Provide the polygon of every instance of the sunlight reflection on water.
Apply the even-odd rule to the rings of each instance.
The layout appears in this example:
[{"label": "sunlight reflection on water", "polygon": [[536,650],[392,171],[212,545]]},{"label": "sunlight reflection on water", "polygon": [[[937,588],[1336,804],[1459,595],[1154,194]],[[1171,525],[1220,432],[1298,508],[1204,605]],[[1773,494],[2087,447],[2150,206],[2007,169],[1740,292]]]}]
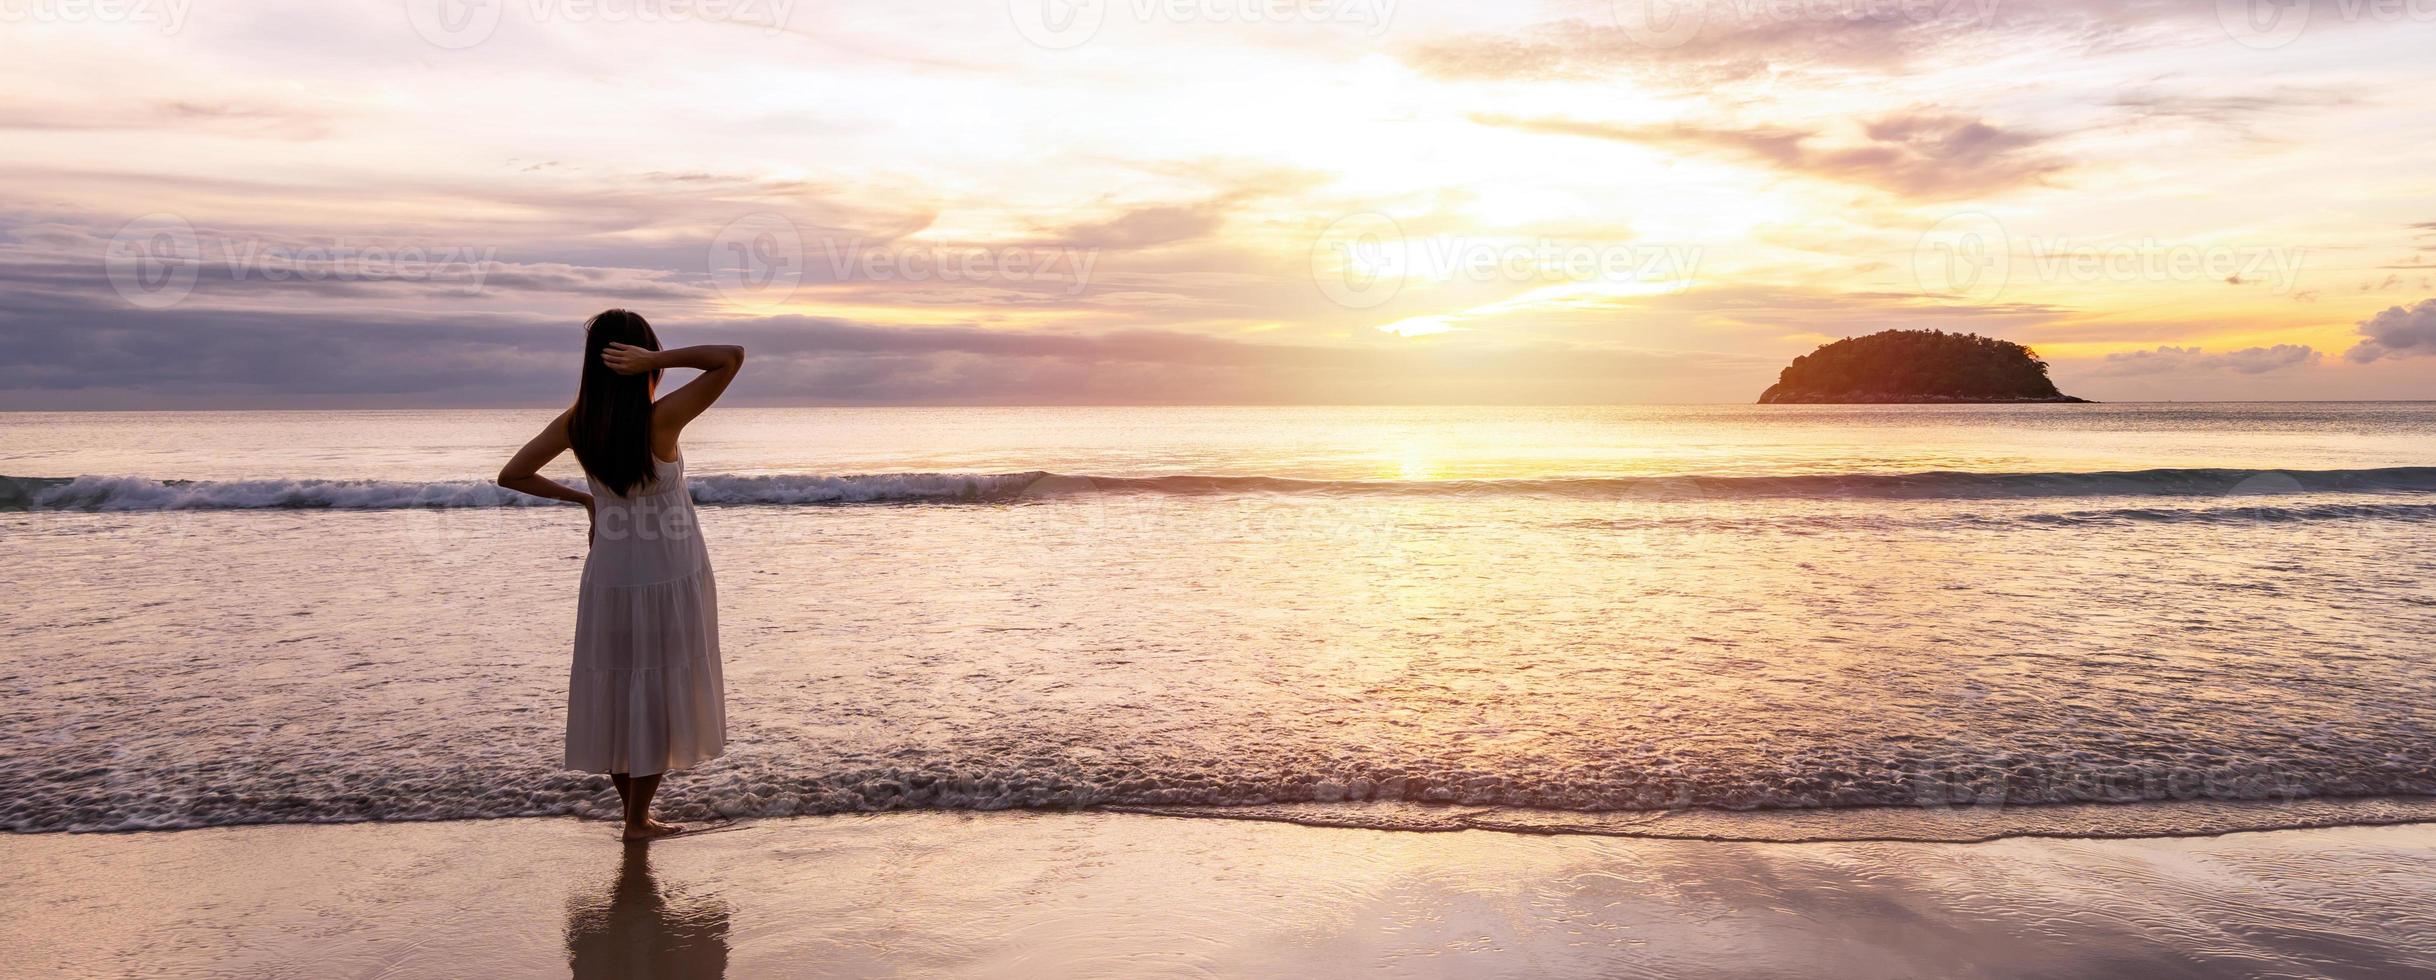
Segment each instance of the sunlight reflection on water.
[{"label": "sunlight reflection on water", "polygon": [[[2104,483],[2043,496],[1739,496],[1691,479],[1599,487],[1581,493],[1047,492],[984,505],[705,508],[702,527],[719,570],[733,731],[729,756],[672,782],[664,798],[685,813],[812,813],[867,809],[1389,802],[1604,812],[1673,808],[1953,807],[2087,801],[2230,800],[2436,792],[2436,688],[2415,638],[2436,632],[2430,494],[2410,489],[2313,490],[2287,479],[2229,497]],[[606,783],[555,771],[581,528],[565,509],[0,513],[12,550],[0,677],[23,709],[0,721],[0,735],[30,749],[0,761],[0,825],[25,830],[607,812]],[[2368,408],[2348,417],[2311,408],[2266,412],[2246,437],[2218,412],[2180,450],[2179,462],[2267,462],[2301,469],[2410,462],[2395,433],[2430,434],[2427,409]],[[1519,459],[1628,459],[1544,434],[1466,463],[1429,449],[1394,464],[1399,478],[1546,466]],[[2160,435],[2108,415],[2111,424],[2034,430],[2093,459],[2147,454]],[[1052,454],[1110,440],[1128,414],[1051,412],[1030,419]],[[1652,447],[1559,412],[1513,419],[1454,439],[1465,447],[1526,425]],[[1317,473],[1353,440],[1294,429],[1268,442],[1335,446],[1281,452]],[[836,459],[870,451],[871,430],[798,431]],[[366,469],[434,473],[473,450],[458,446]],[[124,461],[173,451],[123,434],[90,458]],[[690,459],[776,440],[728,433],[688,450]],[[1224,446],[1201,446],[1194,473],[1242,465]],[[288,475],[325,452],[247,462]],[[1951,448],[1887,447],[1881,457],[1957,458]],[[391,447],[437,440],[418,416]],[[2283,437],[2294,427],[2322,429],[2307,455]],[[1759,437],[1730,425],[1708,442],[1749,446]],[[1837,435],[1811,448],[1812,462],[1846,455]],[[979,439],[933,428],[925,447]],[[2351,449],[2321,448],[2339,431],[2361,432]],[[2249,440],[2240,454],[2193,449]]]}]

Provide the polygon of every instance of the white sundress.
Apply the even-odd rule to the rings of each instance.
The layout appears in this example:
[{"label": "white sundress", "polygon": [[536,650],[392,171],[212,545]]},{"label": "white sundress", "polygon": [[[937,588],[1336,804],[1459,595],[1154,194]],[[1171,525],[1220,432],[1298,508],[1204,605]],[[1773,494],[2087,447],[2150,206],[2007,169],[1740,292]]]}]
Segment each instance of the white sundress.
[{"label": "white sundress", "polygon": [[675,462],[653,459],[656,481],[633,489],[634,496],[617,496],[586,473],[595,501],[594,535],[581,578],[571,672],[565,766],[577,770],[645,776],[688,767],[720,755],[725,741],[724,697],[718,637],[715,582],[687,488],[681,454]]}]

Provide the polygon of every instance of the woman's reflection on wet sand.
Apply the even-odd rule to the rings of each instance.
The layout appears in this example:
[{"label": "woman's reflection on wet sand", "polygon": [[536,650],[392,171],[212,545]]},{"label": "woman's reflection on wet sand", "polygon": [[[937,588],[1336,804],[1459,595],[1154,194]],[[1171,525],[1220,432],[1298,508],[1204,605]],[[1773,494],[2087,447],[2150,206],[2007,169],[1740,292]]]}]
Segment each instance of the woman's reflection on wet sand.
[{"label": "woman's reflection on wet sand", "polygon": [[565,939],[574,980],[618,978],[695,980],[723,978],[727,964],[730,909],[721,901],[664,892],[650,870],[648,842],[627,843],[619,871],[605,898],[598,893],[577,896],[570,906]]}]

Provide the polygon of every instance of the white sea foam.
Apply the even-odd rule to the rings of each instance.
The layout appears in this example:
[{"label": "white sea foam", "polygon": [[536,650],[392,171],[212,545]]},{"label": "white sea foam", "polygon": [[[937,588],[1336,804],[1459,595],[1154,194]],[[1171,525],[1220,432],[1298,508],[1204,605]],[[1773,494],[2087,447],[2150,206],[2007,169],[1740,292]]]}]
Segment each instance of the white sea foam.
[{"label": "white sea foam", "polygon": [[[1596,499],[1813,499],[1956,500],[2091,497],[2210,497],[2259,498],[2308,493],[2436,493],[2436,466],[2353,470],[2287,471],[2236,469],[2162,469],[2110,472],[1955,472],[1517,479],[1420,481],[1320,480],[1256,476],[1067,476],[1043,472],[730,475],[697,475],[690,478],[696,503],[707,505],[799,505],[948,502],[1002,502],[1097,493],[1196,496],[1237,494],[1359,496],[1388,495],[1524,495]],[[116,511],[288,509],[356,510],[530,506],[548,502],[477,480],[423,482],[296,479],[198,481],[122,476],[48,478],[0,476],[0,509]]]},{"label": "white sea foam", "polygon": [[[2069,435],[1984,443],[1985,414],[1835,415],[1893,420],[1907,473],[1856,447],[1844,421],[1805,435],[1782,418],[1652,440],[1632,426],[1494,429],[1518,441],[1495,467],[1382,460],[1362,447],[1405,445],[1414,427],[1356,425],[1318,450],[1219,440],[1141,451],[1132,418],[1023,416],[1056,436],[993,456],[954,442],[976,415],[776,426],[695,459],[774,475],[694,475],[720,588],[732,752],[662,789],[679,815],[1110,807],[1383,826],[1624,832],[1709,827],[1715,814],[1764,812],[1806,837],[1885,833],[1885,811],[1975,815],[1968,834],[2095,830],[2056,809],[2144,815],[2106,825],[2160,833],[2344,816],[2306,802],[2436,793],[2436,693],[2423,638],[2436,632],[2426,546],[2436,469],[2394,466],[2424,456],[2436,410],[2314,408],[2303,439],[2276,408],[2211,411],[2206,427],[2160,433],[2159,411],[2092,409]],[[82,466],[149,477],[1,478],[0,634],[0,829],[46,831],[611,812],[605,780],[561,772],[567,633],[585,546],[580,514],[472,479],[497,458],[466,415],[376,432],[398,452],[351,457],[362,430],[288,415],[255,422],[302,448],[174,454],[157,433],[270,441],[265,429],[148,417],[84,429],[103,449],[21,448],[28,428],[0,429],[13,468]],[[1721,439],[1745,460],[1733,476],[1614,476],[1637,446],[1691,471]],[[2317,436],[2359,429],[2391,437],[2371,454],[2339,455]],[[1352,479],[1378,473],[1533,473],[1529,479]],[[2138,469],[2137,458],[2257,465]],[[319,481],[317,471],[412,478]],[[907,472],[852,474],[896,457]]]},{"label": "white sea foam", "polygon": [[[368,510],[545,506],[554,503],[477,480],[423,482],[295,479],[192,481],[116,476],[84,476],[73,478],[0,477],[0,508],[21,510],[142,511],[285,509]],[[708,505],[775,505],[987,501],[1014,499],[1044,474],[910,474],[839,476],[696,476],[690,480],[696,502]]]}]

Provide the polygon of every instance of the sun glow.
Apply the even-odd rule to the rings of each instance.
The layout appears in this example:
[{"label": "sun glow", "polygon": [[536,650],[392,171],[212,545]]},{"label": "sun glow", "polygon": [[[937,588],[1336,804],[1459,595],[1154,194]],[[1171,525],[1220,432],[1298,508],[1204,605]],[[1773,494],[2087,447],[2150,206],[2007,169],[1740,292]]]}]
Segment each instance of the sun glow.
[{"label": "sun glow", "polygon": [[[2433,357],[2347,358],[2368,318],[2436,296],[2427,226],[2392,203],[2424,199],[2425,100],[2325,97],[2314,92],[2403,91],[2425,32],[2328,23],[2282,49],[2255,50],[2224,39],[2212,13],[2128,12],[2118,41],[2173,33],[2188,43],[2087,45],[2084,29],[2027,9],[1983,29],[1889,38],[1845,24],[1733,23],[1683,49],[1625,47],[1570,5],[1395,5],[1389,23],[1211,24],[1169,15],[1194,5],[1109,5],[1102,32],[1073,46],[1044,46],[1004,22],[914,8],[804,7],[792,30],[686,21],[647,31],[508,10],[494,38],[438,47],[387,12],[304,4],[282,22],[330,43],[273,42],[235,19],[197,16],[174,35],[95,24],[42,26],[0,66],[19,226],[0,229],[0,261],[75,324],[118,299],[88,260],[139,215],[169,212],[195,227],[209,258],[336,244],[394,254],[456,248],[489,255],[483,283],[383,278],[338,289],[215,273],[164,317],[234,311],[355,322],[381,315],[427,322],[469,315],[566,324],[615,301],[682,320],[822,317],[864,327],[1072,335],[1134,331],[1251,347],[1186,398],[1274,397],[1275,357],[1310,368],[1293,389],[1321,398],[1409,390],[1349,341],[1385,333],[1448,348],[1536,349],[1547,364],[1582,349],[1659,350],[1705,367],[1581,389],[1584,397],[1743,401],[1814,339],[1909,325],[1975,331],[2037,344],[2092,397],[2393,397],[2424,393]],[[1923,280],[1921,257],[1956,215],[2003,239],[2009,274],[1966,291]],[[1079,276],[924,276],[929,258],[962,250],[1075,252],[1093,263]],[[1049,343],[904,357],[908,376],[1059,377],[1036,369]],[[2307,346],[2262,370],[2132,377],[2121,356],[2168,348],[2227,354]],[[2047,263],[2041,256],[2117,249],[2128,242],[2144,255],[2227,257],[2241,272]],[[794,255],[756,253],[738,292],[723,230],[765,220],[792,229]],[[417,85],[364,92],[296,82],[366,65],[416,66]],[[886,258],[893,274],[835,271],[839,249]],[[1351,223],[1366,235],[1335,257],[1326,236]],[[1546,398],[1538,381],[1517,379],[1494,397]],[[649,84],[606,85],[604,64],[622,65]],[[2389,161],[2323,180],[2333,161]],[[752,278],[792,270],[792,288]]]}]

